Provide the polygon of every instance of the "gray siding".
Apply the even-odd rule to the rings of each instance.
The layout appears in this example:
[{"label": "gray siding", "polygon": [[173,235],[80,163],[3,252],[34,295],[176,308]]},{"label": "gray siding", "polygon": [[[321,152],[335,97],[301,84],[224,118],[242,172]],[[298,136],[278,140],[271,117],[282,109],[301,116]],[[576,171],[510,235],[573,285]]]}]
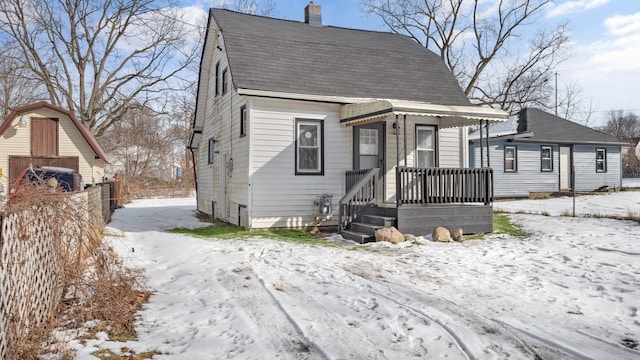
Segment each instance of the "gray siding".
[{"label": "gray siding", "polygon": [[[490,147],[490,164],[494,171],[494,194],[496,198],[521,197],[527,197],[533,192],[556,192],[560,191],[559,156],[559,145],[555,144],[529,143],[498,141],[492,141]],[[572,155],[576,173],[576,192],[592,191],[604,185],[618,189],[621,185],[621,161],[620,146],[574,145]],[[517,172],[504,172],[504,145],[517,147]],[[553,172],[541,172],[541,147],[543,146],[552,146],[553,152]],[[607,173],[597,173],[595,161],[596,155],[596,148],[607,148]],[[469,146],[471,167],[480,167],[480,150],[478,140]]]},{"label": "gray siding", "polygon": [[[550,144],[534,144],[501,141],[497,142],[492,142],[490,146],[490,164],[494,171],[494,196],[497,198],[520,197],[528,197],[531,192],[555,192],[559,191],[559,176],[558,167],[559,161],[558,146]],[[504,148],[506,146],[515,146],[517,150],[517,172],[504,172]],[[553,150],[553,171],[545,172],[541,171],[541,145],[552,146]],[[470,145],[470,149],[473,167],[480,167],[480,150],[477,142]]]},{"label": "gray siding", "polygon": [[[592,191],[602,186],[606,185],[612,188],[617,188],[621,187],[621,151],[620,146],[605,146],[583,145],[576,145],[573,149],[573,153],[576,176],[576,191]],[[596,173],[596,148],[605,148],[607,155],[607,171],[602,173]]]}]

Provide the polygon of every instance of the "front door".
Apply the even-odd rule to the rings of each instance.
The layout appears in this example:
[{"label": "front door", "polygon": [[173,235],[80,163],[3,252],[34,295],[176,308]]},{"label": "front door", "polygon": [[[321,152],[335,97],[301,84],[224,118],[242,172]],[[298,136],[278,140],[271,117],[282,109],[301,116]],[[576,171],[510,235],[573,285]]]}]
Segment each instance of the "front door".
[{"label": "front door", "polygon": [[571,189],[571,172],[572,168],[571,163],[571,146],[560,146],[559,157],[559,167],[560,187],[560,191],[569,190]]},{"label": "front door", "polygon": [[355,170],[376,168],[380,168],[378,193],[384,200],[384,174],[386,173],[385,166],[385,146],[384,142],[385,126],[385,122],[379,122],[370,124],[355,126],[353,130],[354,157],[353,162]]}]

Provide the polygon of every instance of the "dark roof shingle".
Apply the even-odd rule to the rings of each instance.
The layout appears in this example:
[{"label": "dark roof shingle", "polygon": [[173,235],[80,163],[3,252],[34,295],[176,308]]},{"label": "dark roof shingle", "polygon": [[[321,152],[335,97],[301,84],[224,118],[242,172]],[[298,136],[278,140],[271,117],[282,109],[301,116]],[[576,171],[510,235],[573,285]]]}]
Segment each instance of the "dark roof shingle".
[{"label": "dark roof shingle", "polygon": [[520,111],[519,116],[517,133],[533,133],[532,139],[548,142],[567,143],[581,143],[624,144],[624,142],[613,136],[570,121],[538,109],[527,108]]},{"label": "dark roof shingle", "polygon": [[234,83],[237,88],[301,94],[347,97],[408,100],[447,105],[469,105],[469,101],[453,76],[440,57],[406,36],[388,33],[324,26],[319,27],[300,22],[244,14],[222,9],[212,9],[211,13],[222,34]]}]

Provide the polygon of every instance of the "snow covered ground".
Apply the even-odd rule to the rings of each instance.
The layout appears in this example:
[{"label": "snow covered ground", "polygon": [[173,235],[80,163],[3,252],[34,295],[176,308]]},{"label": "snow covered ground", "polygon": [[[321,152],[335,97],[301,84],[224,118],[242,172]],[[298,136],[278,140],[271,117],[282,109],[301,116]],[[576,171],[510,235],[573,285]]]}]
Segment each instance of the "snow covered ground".
[{"label": "snow covered ground", "polygon": [[[148,286],[156,291],[140,316],[137,342],[117,343],[106,339],[71,342],[80,359],[95,359],[89,354],[99,348],[162,351],[153,359],[575,359],[640,359],[640,224],[628,221],[516,214],[509,216],[533,235],[523,239],[498,234],[461,243],[387,244],[348,245],[335,247],[303,245],[256,238],[245,240],[202,240],[163,231],[168,228],[203,226],[195,217],[195,199],[140,200],[116,211],[107,231],[124,236],[107,238],[132,265],[143,267],[149,277]],[[624,210],[637,206],[639,191],[622,196],[606,194]]]}]

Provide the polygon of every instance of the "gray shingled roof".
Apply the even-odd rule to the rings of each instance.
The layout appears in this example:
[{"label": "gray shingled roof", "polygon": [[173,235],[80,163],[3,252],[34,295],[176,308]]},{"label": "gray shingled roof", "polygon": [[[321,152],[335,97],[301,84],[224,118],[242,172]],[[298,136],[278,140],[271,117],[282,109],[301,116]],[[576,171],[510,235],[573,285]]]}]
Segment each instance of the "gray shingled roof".
[{"label": "gray shingled roof", "polygon": [[[489,133],[490,137],[495,138],[511,137],[515,135],[520,135],[519,141],[531,141],[547,143],[576,144],[604,144],[627,145],[629,144],[613,136],[573,122],[538,109],[529,108],[525,108],[518,113],[510,116],[508,122],[491,124],[489,128]],[[469,140],[474,140],[479,139],[480,134],[476,131],[469,135]]]},{"label": "gray shingled roof", "polygon": [[410,100],[446,105],[469,105],[469,101],[441,58],[406,36],[388,33],[350,29],[328,26],[319,27],[300,22],[244,14],[222,9],[212,9],[211,13],[215,22],[221,30],[230,66],[231,75],[236,88],[302,94],[362,98]]},{"label": "gray shingled roof", "polygon": [[624,145],[626,143],[613,136],[590,128],[559,117],[541,110],[528,108],[520,111],[518,125],[518,133],[533,133],[532,139],[548,142],[559,143],[591,143],[614,144]]}]

